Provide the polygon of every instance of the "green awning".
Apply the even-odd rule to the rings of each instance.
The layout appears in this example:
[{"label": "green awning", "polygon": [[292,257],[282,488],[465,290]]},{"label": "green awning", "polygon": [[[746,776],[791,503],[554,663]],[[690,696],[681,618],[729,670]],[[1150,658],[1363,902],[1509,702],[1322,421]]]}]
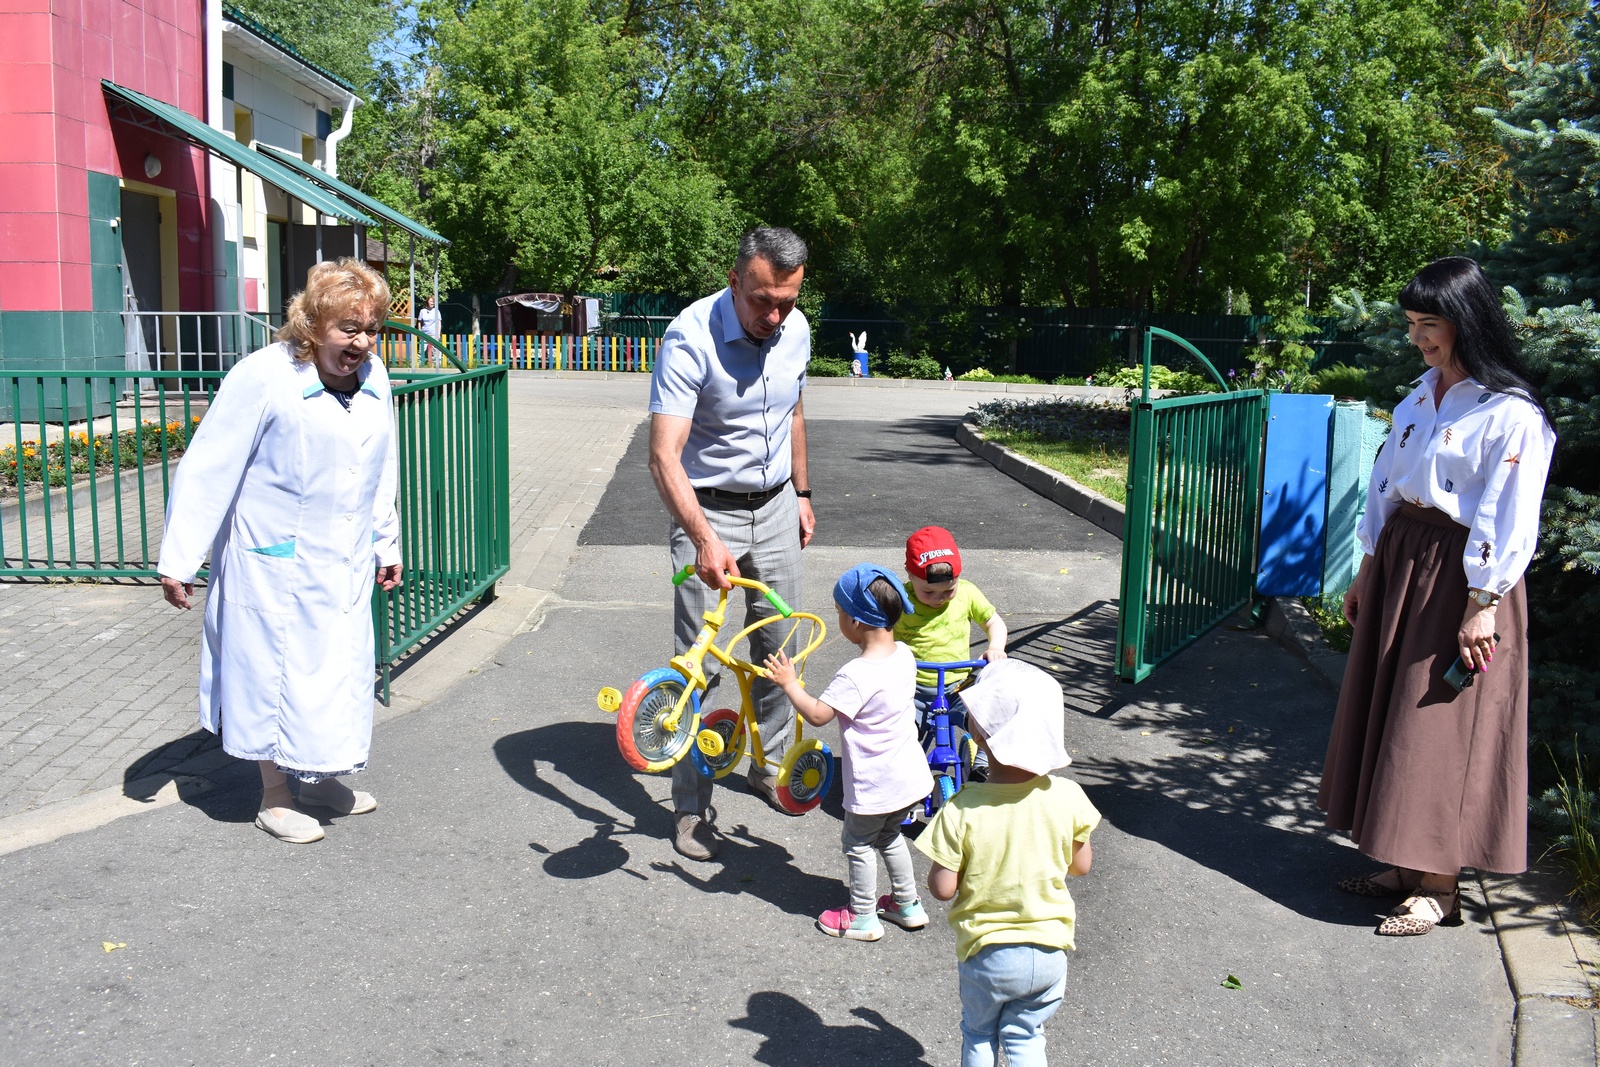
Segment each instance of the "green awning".
[{"label": "green awning", "polygon": [[158,121],[165,132],[223,157],[254,174],[321,213],[365,226],[377,226],[377,222],[359,209],[328,190],[305,179],[276,160],[239,142],[224,132],[214,129],[180,109],[103,79],[102,87],[108,94]]},{"label": "green awning", "polygon": [[270,145],[260,145],[262,151],[288,166],[304,177],[325,187],[342,198],[426,241],[449,246],[450,242],[436,232],[404,215],[380,201],[329,175],[295,155]]}]

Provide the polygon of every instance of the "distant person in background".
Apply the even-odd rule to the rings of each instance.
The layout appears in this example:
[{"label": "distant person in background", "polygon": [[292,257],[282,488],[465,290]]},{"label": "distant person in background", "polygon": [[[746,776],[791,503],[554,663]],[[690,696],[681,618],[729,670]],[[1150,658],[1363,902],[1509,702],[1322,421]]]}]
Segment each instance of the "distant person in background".
[{"label": "distant person in background", "polygon": [[429,335],[437,339],[442,337],[442,315],[436,304],[436,298],[432,294],[426,298],[423,308],[418,313],[418,328]]},{"label": "distant person in background", "polygon": [[[418,329],[436,339],[442,338],[442,315],[436,304],[436,297],[430,294],[426,299],[423,307],[419,312],[417,318]],[[430,346],[430,350],[426,355],[428,364],[434,366],[442,366],[443,358],[440,352]]]},{"label": "distant person in background", "polygon": [[[372,350],[389,304],[389,288],[379,274],[354,259],[314,265],[304,291],[293,298],[277,342],[244,358],[226,375],[174,477],[158,566],[164,599],[187,611],[197,571],[210,559],[200,666],[200,722],[232,756],[257,763],[264,789],[256,826],[286,843],[309,843],[325,836],[320,821],[300,809],[311,807],[342,815],[368,813],[378,806],[369,793],[353,791],[339,779],[365,769],[371,740],[374,685],[373,585],[392,590],[401,580],[394,418],[389,378]],[[299,782],[298,796],[291,795],[289,778]]]},{"label": "distant person in background", "polygon": [[[1404,898],[1377,927],[1380,935],[1417,935],[1460,919],[1458,876],[1462,868],[1519,874],[1527,864],[1527,598],[1523,575],[1536,546],[1542,497],[1555,438],[1543,401],[1526,376],[1514,336],[1496,293],[1472,259],[1453,257],[1430,263],[1399,294],[1410,337],[1429,368],[1393,412],[1393,427],[1372,469],[1359,539],[1365,554],[1343,606],[1354,632],[1318,798],[1331,829],[1347,830],[1362,853],[1387,867],[1338,882],[1339,889],[1362,896]],[[1474,671],[1460,690],[1446,676],[1457,657]]]}]

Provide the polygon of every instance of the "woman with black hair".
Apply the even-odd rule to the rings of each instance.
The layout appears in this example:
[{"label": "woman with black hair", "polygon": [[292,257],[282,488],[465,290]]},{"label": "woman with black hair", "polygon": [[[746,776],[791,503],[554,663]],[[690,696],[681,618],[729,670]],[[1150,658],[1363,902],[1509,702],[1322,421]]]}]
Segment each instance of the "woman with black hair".
[{"label": "woman with black hair", "polygon": [[[1348,830],[1361,852],[1388,867],[1340,882],[1339,888],[1362,896],[1405,898],[1378,926],[1379,935],[1423,935],[1441,922],[1459,922],[1458,874],[1463,867],[1515,874],[1526,869],[1527,601],[1522,575],[1534,551],[1542,496],[1555,436],[1541,396],[1528,380],[1506,314],[1476,261],[1455,256],[1428,264],[1399,294],[1411,339],[1429,368],[1393,413],[1393,426],[1371,473],[1359,536],[1365,555],[1343,607],[1355,630],[1318,798],[1330,828]],[[1457,656],[1474,670],[1472,685],[1459,690],[1444,678]]]}]

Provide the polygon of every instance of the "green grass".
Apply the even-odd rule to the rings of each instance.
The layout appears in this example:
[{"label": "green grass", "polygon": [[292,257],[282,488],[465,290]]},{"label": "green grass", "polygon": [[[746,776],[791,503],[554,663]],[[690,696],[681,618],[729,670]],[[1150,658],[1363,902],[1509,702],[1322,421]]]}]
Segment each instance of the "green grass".
[{"label": "green grass", "polygon": [[1127,446],[1087,440],[1057,440],[1037,433],[996,429],[985,429],[985,437],[1060,473],[1077,483],[1119,503],[1125,503],[1128,462]]},{"label": "green grass", "polygon": [[1328,645],[1336,652],[1349,653],[1353,629],[1345,619],[1342,610],[1342,598],[1325,601],[1318,597],[1303,597],[1302,603],[1318,625]]}]

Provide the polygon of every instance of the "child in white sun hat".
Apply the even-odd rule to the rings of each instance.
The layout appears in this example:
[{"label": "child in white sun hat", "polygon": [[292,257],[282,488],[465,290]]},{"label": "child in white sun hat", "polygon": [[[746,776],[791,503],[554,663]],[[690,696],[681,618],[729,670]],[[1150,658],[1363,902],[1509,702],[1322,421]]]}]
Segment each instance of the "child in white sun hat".
[{"label": "child in white sun hat", "polygon": [[948,918],[956,934],[963,1037],[962,1067],[994,1065],[998,1047],[1004,1044],[1009,1064],[1045,1064],[1043,1025],[1063,1000],[1067,968],[1065,950],[1075,948],[1075,906],[1066,885],[1068,875],[1086,875],[1093,861],[1089,837],[1101,817],[1078,783],[1051,774],[1071,763],[1063,743],[1064,704],[1060,685],[1043,670],[1010,657],[990,665],[964,693],[970,732],[990,756],[989,780],[968,784],[942,807],[915,844],[932,862],[927,887],[940,900],[956,899]]}]

